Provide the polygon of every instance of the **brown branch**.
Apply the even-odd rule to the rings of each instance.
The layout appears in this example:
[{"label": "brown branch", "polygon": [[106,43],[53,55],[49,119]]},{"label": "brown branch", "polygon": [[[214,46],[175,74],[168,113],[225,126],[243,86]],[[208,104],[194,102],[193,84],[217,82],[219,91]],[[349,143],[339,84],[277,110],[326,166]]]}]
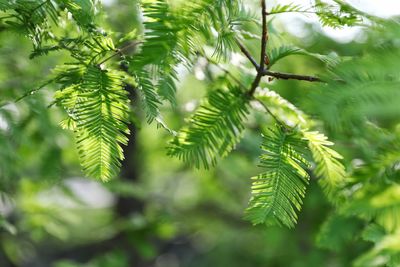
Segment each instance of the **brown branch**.
[{"label": "brown branch", "polygon": [[249,96],[253,96],[256,90],[259,85],[263,75],[265,69],[266,49],[268,39],[267,20],[267,16],[268,14],[266,10],[266,4],[265,0],[259,0],[261,1],[262,23],[262,29],[261,50],[261,55],[259,67],[257,69],[257,75],[251,86],[251,87],[248,93]]},{"label": "brown branch", "polygon": [[276,72],[268,70],[264,70],[262,73],[263,76],[268,76],[273,77],[279,79],[288,80],[292,79],[293,80],[298,80],[312,82],[326,82],[321,79],[317,77],[304,75],[300,75],[288,73]]},{"label": "brown branch", "polygon": [[250,61],[257,71],[257,74],[247,94],[251,99],[254,99],[260,103],[276,122],[285,127],[288,126],[276,116],[269,108],[269,107],[259,100],[254,98],[254,94],[256,90],[260,83],[263,76],[268,76],[273,77],[279,79],[283,79],[287,80],[291,79],[298,80],[313,82],[325,82],[317,77],[303,75],[299,75],[286,73],[276,72],[268,70],[269,65],[269,61],[267,53],[268,34],[268,30],[267,17],[269,14],[266,8],[266,0],[261,0],[262,24],[261,53],[260,61],[259,65],[251,54],[241,42],[237,39],[235,39],[237,44],[242,52],[248,59]]},{"label": "brown branch", "polygon": [[265,0],[261,0],[262,14],[262,31],[261,50],[260,67],[260,71],[261,73],[264,69],[266,60],[266,55],[267,57],[266,51],[268,39],[268,34],[267,17],[268,13],[266,9],[266,2]]},{"label": "brown branch", "polygon": [[268,76],[273,77],[278,79],[289,80],[298,80],[312,82],[326,82],[321,79],[317,77],[305,75],[300,75],[288,73],[270,71],[265,65],[268,65],[268,56],[266,52],[266,49],[269,36],[268,37],[267,17],[269,14],[266,8],[266,4],[265,0],[261,0],[262,20],[262,31],[261,50],[261,54],[260,63],[258,64],[249,51],[240,41],[241,40],[236,39],[236,42],[239,47],[241,51],[249,60],[256,69],[257,71],[257,75],[250,88],[248,95],[252,96],[259,85],[263,76]]},{"label": "brown branch", "polygon": [[236,38],[235,40],[241,51],[249,60],[257,70],[260,68],[258,63],[256,61],[252,56],[250,53],[242,43]]},{"label": "brown branch", "polygon": [[270,114],[273,119],[281,125],[285,127],[285,128],[287,127],[286,123],[285,123],[282,121],[271,111],[267,105],[260,100],[259,99],[255,99],[267,112],[268,113]]},{"label": "brown branch", "polygon": [[246,89],[246,86],[233,74],[227,69],[223,66],[211,58],[208,57],[204,52],[200,51],[197,53],[199,54],[205,58],[209,64],[213,64],[214,65],[223,71],[227,75],[231,77],[235,82],[243,88]]}]

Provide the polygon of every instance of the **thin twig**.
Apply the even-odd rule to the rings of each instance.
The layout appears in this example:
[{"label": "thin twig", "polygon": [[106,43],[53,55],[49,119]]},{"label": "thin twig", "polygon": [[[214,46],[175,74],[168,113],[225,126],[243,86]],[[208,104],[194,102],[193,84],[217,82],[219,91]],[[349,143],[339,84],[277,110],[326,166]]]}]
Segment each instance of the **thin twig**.
[{"label": "thin twig", "polygon": [[241,51],[249,60],[257,70],[260,68],[258,63],[256,61],[252,56],[245,46],[241,43],[239,39],[235,38],[235,40]]},{"label": "thin twig", "polygon": [[260,100],[255,98],[252,99],[256,100],[267,112],[268,113],[269,113],[273,119],[281,125],[285,127],[286,128],[288,127],[287,124],[282,121],[276,116],[273,113],[268,107],[267,105]]},{"label": "thin twig", "polygon": [[56,79],[51,79],[47,81],[40,86],[32,90],[30,90],[24,94],[13,101],[10,101],[4,102],[0,104],[0,108],[2,108],[7,105],[11,103],[17,103],[29,96],[33,95],[35,94],[46,86],[54,82],[55,80]]},{"label": "thin twig", "polygon": [[264,70],[265,70],[266,48],[268,39],[267,18],[266,4],[265,0],[260,0],[261,2],[262,24],[262,29],[261,50],[261,55],[259,67],[257,69],[257,75],[251,86],[251,87],[248,93],[249,96],[253,96],[262,79]]},{"label": "thin twig", "polygon": [[123,55],[123,51],[127,50],[129,48],[134,47],[143,42],[139,41],[135,41],[137,42],[133,42],[126,46],[116,50],[115,53],[110,56],[106,58],[98,64],[99,66],[103,64],[113,58],[119,55],[121,56]]},{"label": "thin twig", "polygon": [[312,82],[326,82],[321,79],[317,77],[305,75],[300,75],[288,73],[276,72],[268,70],[264,70],[262,73],[263,76],[268,76],[273,77],[279,79],[288,80],[292,79],[293,80],[298,80]]},{"label": "thin twig", "polygon": [[261,0],[262,20],[262,28],[261,53],[260,64],[258,64],[249,51],[237,38],[235,40],[241,51],[248,59],[250,61],[257,71],[257,76],[253,82],[248,94],[252,96],[259,85],[263,76],[268,76],[273,77],[279,79],[290,80],[298,80],[312,82],[325,82],[320,78],[312,76],[304,75],[300,75],[288,73],[278,72],[268,70],[265,65],[268,64],[268,56],[266,52],[266,48],[269,36],[268,35],[267,20],[267,16],[271,14],[267,12],[266,8],[266,4],[265,0]]},{"label": "thin twig", "polygon": [[223,71],[229,76],[237,83],[243,88],[246,89],[247,87],[234,75],[227,69],[223,66],[214,60],[205,55],[203,52],[197,52],[202,56],[210,63],[214,65]]},{"label": "thin twig", "polygon": [[251,96],[253,96],[255,92],[261,81],[262,75],[262,73],[258,72],[256,77],[251,86],[250,90],[248,91],[248,95]]},{"label": "thin twig", "polygon": [[261,50],[260,67],[260,71],[261,73],[264,69],[266,60],[266,55],[267,57],[266,51],[268,39],[268,34],[267,17],[268,13],[266,9],[266,2],[265,0],[261,0],[262,12],[262,31]]}]

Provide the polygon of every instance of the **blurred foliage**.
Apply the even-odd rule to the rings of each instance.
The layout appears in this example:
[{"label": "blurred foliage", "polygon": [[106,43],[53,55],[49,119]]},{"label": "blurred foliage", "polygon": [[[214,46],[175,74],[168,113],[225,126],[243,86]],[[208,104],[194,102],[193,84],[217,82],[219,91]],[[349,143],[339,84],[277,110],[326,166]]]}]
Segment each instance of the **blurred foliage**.
[{"label": "blurred foliage", "polygon": [[[245,45],[255,58],[259,57],[260,20],[258,1],[143,1],[121,0],[116,1],[0,0],[0,199],[0,267],[106,267],[295,266],[400,266],[400,178],[399,73],[399,26],[396,18],[384,20],[365,13],[342,1],[316,1],[313,8],[268,2],[269,38],[267,50],[270,70],[311,75],[316,74],[325,82],[313,83],[264,77],[253,97],[246,94],[255,76],[254,68],[241,53],[236,38]],[[341,43],[329,38],[313,24],[301,24],[302,36],[292,35],[281,18],[296,13],[318,18],[322,24],[335,28],[347,26],[362,26],[361,37],[349,43]],[[87,175],[107,180],[118,175],[107,183],[82,177],[81,164]],[[252,227],[243,217],[262,224]],[[297,223],[294,229],[279,228],[280,224],[292,227]],[[193,166],[214,168],[193,170]],[[169,157],[168,153],[184,160]]]}]

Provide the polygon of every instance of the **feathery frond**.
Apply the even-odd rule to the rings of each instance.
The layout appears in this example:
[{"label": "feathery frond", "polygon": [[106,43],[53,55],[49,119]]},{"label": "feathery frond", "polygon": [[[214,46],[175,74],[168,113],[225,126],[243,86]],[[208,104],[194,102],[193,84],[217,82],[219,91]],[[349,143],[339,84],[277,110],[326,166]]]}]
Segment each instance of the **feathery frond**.
[{"label": "feathery frond", "polygon": [[379,267],[380,266],[396,267],[400,265],[400,254],[398,249],[400,246],[400,232],[398,231],[391,233],[387,233],[382,229],[375,225],[371,225],[376,227],[371,227],[367,228],[364,237],[367,236],[367,240],[375,243],[373,247],[368,251],[356,259],[354,263],[354,267],[373,267],[378,265],[374,263],[379,263]]},{"label": "feathery frond", "polygon": [[269,59],[269,67],[271,67],[276,64],[279,60],[288,56],[295,55],[304,55],[304,53],[301,49],[294,47],[284,45],[276,48],[270,49],[272,50],[268,53]]},{"label": "feathery frond", "polygon": [[68,10],[72,14],[73,20],[82,30],[86,30],[92,32],[94,29],[95,5],[92,0],[79,0],[75,1],[59,0],[41,0],[35,1],[29,0],[7,1],[0,1],[0,10],[7,11],[11,15],[2,18],[9,29],[23,34],[30,38],[32,42],[34,50],[32,56],[44,54],[61,48],[54,44],[58,39],[54,33],[54,28],[59,22],[60,16],[64,10]]},{"label": "feathery frond", "polygon": [[329,249],[335,251],[339,251],[348,243],[355,240],[357,238],[357,234],[361,231],[362,224],[361,220],[352,217],[348,217],[338,214],[331,214],[328,218],[322,225],[320,230],[317,236],[317,242],[318,246],[324,248]]},{"label": "feathery frond", "polygon": [[340,28],[344,26],[354,26],[359,24],[363,21],[363,17],[353,9],[348,6],[341,3],[334,5],[326,3],[321,0],[315,0],[316,4],[315,6],[316,12],[319,18],[322,25],[327,26],[334,28]]},{"label": "feathery frond", "polygon": [[290,132],[278,126],[275,130],[270,130],[267,136],[264,136],[264,141],[262,147],[265,153],[261,157],[261,162],[260,167],[265,168],[265,172],[253,178],[252,195],[245,217],[254,224],[264,223],[268,225],[283,225],[292,228],[297,221],[297,213],[301,208],[302,202],[309,180],[309,176],[306,170],[311,166],[306,158],[307,150],[307,144],[296,130]]},{"label": "feathery frond", "polygon": [[161,103],[161,98],[169,101],[175,104],[175,83],[176,75],[174,68],[183,58],[178,48],[177,34],[180,26],[176,21],[177,19],[171,11],[168,3],[164,0],[158,0],[152,3],[147,3],[143,5],[143,14],[147,20],[144,23],[145,29],[144,42],[139,53],[130,61],[130,71],[137,77],[139,88],[142,94],[142,102],[146,111],[148,121],[152,122],[155,118],[160,117],[159,110]]},{"label": "feathery frond", "polygon": [[366,186],[356,192],[353,200],[343,207],[343,211],[349,214],[354,214],[366,219],[373,220],[380,225],[385,228],[385,231],[392,232],[400,228],[400,186],[395,184],[388,186]]},{"label": "feathery frond", "polygon": [[140,98],[142,101],[147,118],[147,121],[150,123],[156,118],[160,115],[159,107],[161,103],[155,87],[152,80],[147,71],[143,70],[139,71],[139,70],[135,72],[136,79],[138,83],[138,87],[140,95]]},{"label": "feathery frond", "polygon": [[0,4],[0,8],[3,10],[11,10],[10,15],[4,21],[10,28],[10,30],[23,34],[31,39],[34,49],[40,48],[45,40],[53,38],[49,24],[49,21],[57,22],[59,10],[53,1],[49,0],[36,1],[22,0],[17,1],[7,1],[9,2]]},{"label": "feathery frond", "polygon": [[95,8],[94,4],[92,0],[77,0],[73,1],[65,0],[58,0],[59,4],[61,4],[61,6],[66,8],[72,15],[75,20],[79,26],[90,29],[93,28],[93,21],[95,13]]},{"label": "feathery frond", "polygon": [[11,9],[12,5],[12,3],[10,1],[6,0],[0,0],[0,10],[4,11],[10,9]]},{"label": "feathery frond", "polygon": [[299,109],[275,92],[264,88],[256,93],[255,98],[268,107],[269,111],[273,113],[278,118],[283,121],[286,125],[293,127],[300,127],[303,138],[307,143],[316,164],[316,175],[321,178],[320,183],[327,194],[333,197],[334,192],[339,189],[340,185],[343,185],[346,173],[345,168],[341,163],[342,156],[330,147],[333,146],[333,142],[328,141],[327,137],[320,133],[315,131],[309,131],[308,128],[312,126],[308,117]]},{"label": "feathery frond", "polygon": [[248,109],[249,97],[239,89],[233,88],[230,90],[216,90],[211,92],[206,101],[196,112],[190,120],[188,127],[182,129],[172,141],[169,147],[168,154],[179,158],[185,162],[198,168],[201,167],[208,168],[216,163],[217,158],[226,156],[235,146],[241,137],[241,134],[244,129],[243,121],[248,113]]},{"label": "feathery frond", "polygon": [[66,88],[59,93],[58,98],[67,111],[73,121],[72,127],[75,132],[80,159],[83,169],[87,175],[107,181],[117,175],[123,158],[123,151],[121,145],[126,145],[129,132],[127,125],[128,121],[129,106],[129,102],[126,91],[124,91],[121,74],[111,71],[103,70],[94,66],[89,66],[83,75],[80,83],[72,85]]},{"label": "feathery frond", "polygon": [[274,65],[280,60],[286,57],[294,55],[299,55],[308,56],[319,60],[325,63],[330,67],[334,66],[338,64],[338,58],[333,55],[323,55],[315,53],[312,53],[300,48],[293,46],[283,45],[281,46],[272,48],[269,52],[268,54],[269,58],[269,66],[270,68]]},{"label": "feathery frond", "polygon": [[173,106],[176,106],[176,99],[175,95],[177,90],[175,82],[176,81],[178,77],[176,76],[178,75],[175,69],[170,67],[165,66],[163,69],[159,69],[158,78],[158,90],[157,92],[161,99],[166,100]]},{"label": "feathery frond", "polygon": [[339,130],[355,126],[360,127],[364,125],[369,120],[375,120],[384,118],[388,120],[398,117],[399,113],[398,102],[400,98],[400,78],[397,65],[400,58],[399,47],[394,47],[390,48],[384,47],[379,47],[369,52],[367,56],[349,61],[341,62],[332,72],[332,77],[328,85],[317,90],[313,93],[311,98],[313,102],[319,104],[313,104],[314,109],[332,129]]},{"label": "feathery frond", "polygon": [[340,187],[344,183],[346,175],[345,168],[339,160],[344,159],[341,155],[330,147],[334,145],[334,143],[330,142],[327,137],[322,134],[318,132],[303,131],[304,139],[308,141],[308,145],[315,161],[317,164],[315,170],[316,174],[321,178],[320,183],[325,190],[328,194],[332,193]]},{"label": "feathery frond", "polygon": [[290,4],[278,4],[272,7],[268,14],[272,14],[270,15],[276,14],[292,12],[303,12],[305,11],[304,8],[299,5],[292,3],[288,3]]},{"label": "feathery frond", "polygon": [[188,25],[187,29],[185,29],[186,36],[189,36],[190,42],[194,44],[193,48],[197,50],[202,47],[198,45],[200,39],[196,36],[202,36],[201,43],[209,45],[215,48],[213,55],[218,59],[228,59],[231,53],[237,49],[235,38],[242,33],[243,25],[248,22],[256,22],[256,16],[249,11],[241,1],[217,0],[219,1],[201,0],[195,3],[189,2],[183,5],[181,13],[183,18],[183,23]]}]

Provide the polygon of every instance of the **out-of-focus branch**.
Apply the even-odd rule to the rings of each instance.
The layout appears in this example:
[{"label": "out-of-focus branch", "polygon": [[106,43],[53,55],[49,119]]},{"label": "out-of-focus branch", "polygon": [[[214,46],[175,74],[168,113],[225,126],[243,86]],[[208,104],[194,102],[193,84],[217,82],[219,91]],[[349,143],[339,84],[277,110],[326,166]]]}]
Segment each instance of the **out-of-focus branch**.
[{"label": "out-of-focus branch", "polygon": [[276,72],[268,70],[264,70],[262,73],[263,76],[268,76],[273,77],[279,79],[290,80],[290,79],[294,80],[298,80],[312,82],[324,82],[323,80],[317,77],[313,76],[304,75],[300,75],[288,73]]}]

